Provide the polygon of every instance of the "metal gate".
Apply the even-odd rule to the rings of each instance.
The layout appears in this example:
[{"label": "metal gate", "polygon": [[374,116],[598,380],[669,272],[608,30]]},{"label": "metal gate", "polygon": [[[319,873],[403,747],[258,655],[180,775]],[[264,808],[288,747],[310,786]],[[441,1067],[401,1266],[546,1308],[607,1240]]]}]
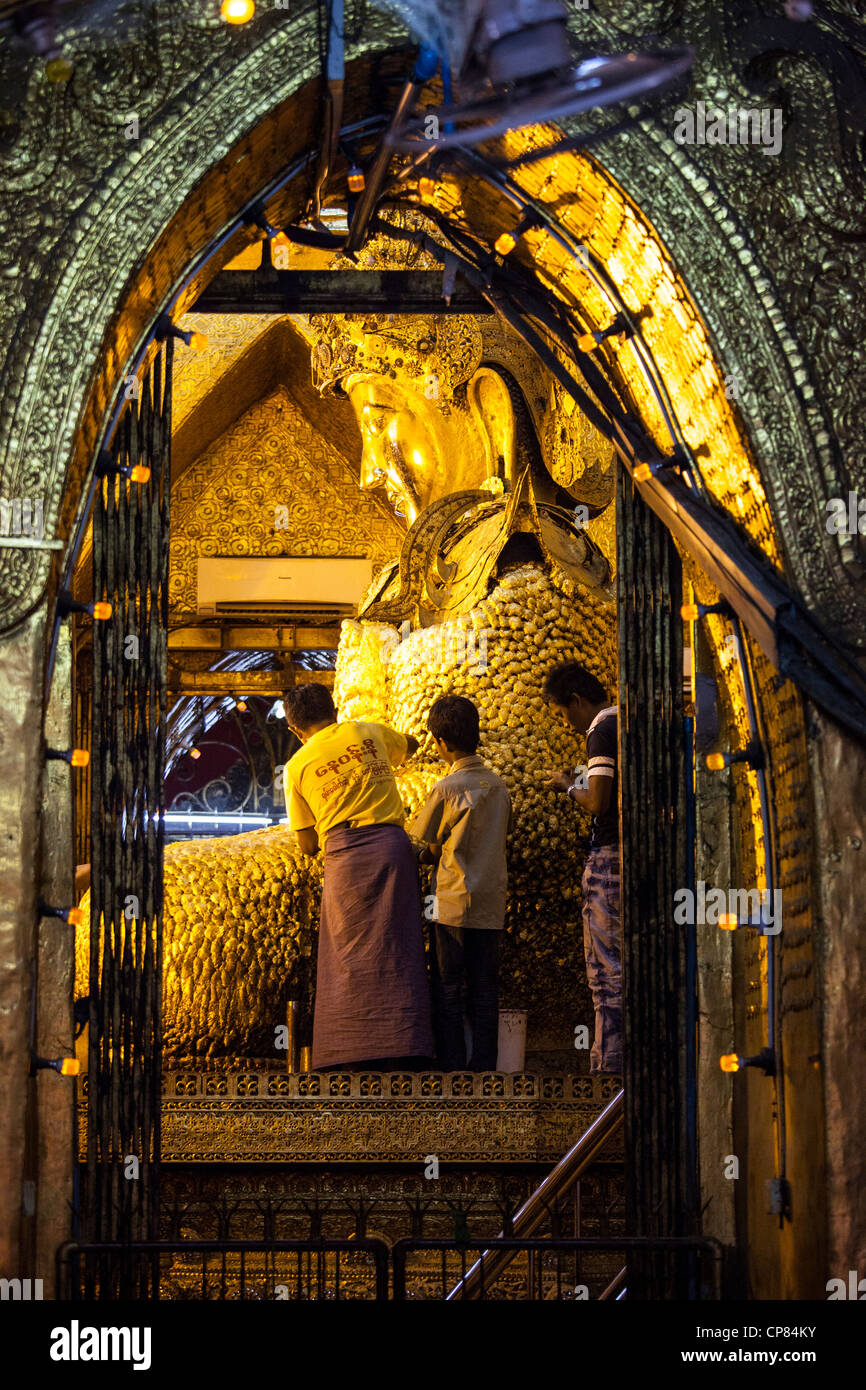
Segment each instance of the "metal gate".
[{"label": "metal gate", "polygon": [[[83,1226],[89,1241],[148,1241],[157,1237],[160,1150],[162,905],[163,901],[163,775],[166,710],[172,345],[170,338],[156,357],[119,424],[105,473],[96,489],[93,512],[93,595],[113,606],[110,620],[94,622],[91,727],[91,866],[90,1023],[87,1092],[87,1155],[83,1197]],[[157,1264],[152,1261],[142,1263],[136,1297],[153,1296]],[[138,464],[151,470],[146,483],[131,481],[127,472]]]},{"label": "metal gate", "polygon": [[[631,1236],[663,1238],[695,1236],[697,1229],[697,1200],[691,1096],[694,1059],[694,1013],[689,998],[694,989],[685,928],[674,923],[674,892],[689,885],[687,743],[684,717],[681,560],[669,532],[640,498],[626,469],[619,468],[617,524],[619,628],[619,760],[621,780],[621,890],[625,1047],[627,1229]],[[669,1258],[661,1254],[633,1258],[629,1267],[629,1299],[658,1297],[694,1297],[687,1267],[668,1268]]]}]

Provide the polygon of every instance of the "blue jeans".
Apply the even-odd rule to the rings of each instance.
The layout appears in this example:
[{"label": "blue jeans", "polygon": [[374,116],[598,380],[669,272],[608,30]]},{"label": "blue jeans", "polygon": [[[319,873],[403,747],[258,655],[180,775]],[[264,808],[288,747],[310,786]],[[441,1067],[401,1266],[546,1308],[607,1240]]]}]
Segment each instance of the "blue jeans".
[{"label": "blue jeans", "polygon": [[432,923],[431,979],[433,1003],[433,1025],[439,1065],[446,1071],[463,1070],[467,1065],[464,1029],[463,988],[465,978],[467,1011],[472,1026],[472,1054],[468,1069],[475,1071],[491,1071],[496,1069],[498,1046],[498,970],[502,930],[462,928],[439,923]]},{"label": "blue jeans", "polygon": [[622,1073],[621,929],[620,912],[620,870],[618,846],[603,846],[589,851],[583,875],[583,931],[587,976],[595,1010],[595,1034],[590,1056],[590,1073]]}]

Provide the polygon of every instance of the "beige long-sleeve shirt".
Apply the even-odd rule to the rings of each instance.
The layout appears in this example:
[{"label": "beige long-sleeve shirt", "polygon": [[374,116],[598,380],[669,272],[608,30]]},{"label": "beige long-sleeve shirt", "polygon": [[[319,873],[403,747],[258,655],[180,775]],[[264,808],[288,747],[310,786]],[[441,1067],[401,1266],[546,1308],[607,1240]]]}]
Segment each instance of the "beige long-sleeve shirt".
[{"label": "beige long-sleeve shirt", "polygon": [[453,763],[450,773],[435,785],[423,806],[406,828],[411,838],[443,847],[435,872],[433,918],[441,923],[466,928],[495,930],[503,928],[507,893],[506,838],[512,823],[511,802],[506,783],[475,754]]}]

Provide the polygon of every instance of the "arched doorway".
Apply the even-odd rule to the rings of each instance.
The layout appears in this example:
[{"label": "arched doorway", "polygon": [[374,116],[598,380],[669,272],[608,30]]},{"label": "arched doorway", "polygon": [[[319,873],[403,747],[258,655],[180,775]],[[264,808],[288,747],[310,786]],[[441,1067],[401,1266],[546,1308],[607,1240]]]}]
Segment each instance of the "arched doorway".
[{"label": "arched doorway", "polygon": [[[303,159],[301,140],[305,124],[295,120],[298,111],[304,112],[304,103],[300,101],[290,112],[288,102],[248,136],[245,146],[235,147],[226,155],[212,184],[206,178],[199,184],[197,208],[181,202],[178,185],[175,191],[177,212],[162,236],[156,240],[140,284],[147,284],[149,292],[142,297],[139,289],[134,289],[120,308],[121,298],[116,292],[116,286],[126,273],[123,260],[119,260],[114,279],[115,290],[109,312],[79,342],[81,363],[96,364],[107,318],[112,318],[113,358],[97,369],[98,380],[80,417],[80,426],[76,438],[76,462],[71,470],[72,478],[82,478],[86,473],[105,418],[109,398],[118,393],[134,355],[132,345],[140,341],[155,318],[153,311],[155,299],[162,311],[195,264],[183,232],[199,218],[207,225],[196,236],[195,254],[203,248],[211,232],[224,230],[233,208],[250,204],[251,198],[238,196],[239,185],[248,195],[251,181],[247,170],[258,161],[264,172],[278,161],[274,146],[274,132],[292,130],[292,137],[297,138],[299,158]],[[736,465],[741,471],[739,481],[747,480],[753,514],[750,518],[754,534],[767,554],[778,560],[783,549],[773,531],[772,506],[764,498],[759,470],[751,466],[741,440],[737,451],[737,425],[733,410],[723,405],[723,374],[714,365],[705,336],[700,347],[677,377],[675,372],[661,377],[669,395],[694,401],[699,415],[700,395],[718,411],[703,421],[695,431],[692,448],[707,444],[711,455],[707,468],[712,491],[724,500],[726,486],[731,489],[726,474],[731,452],[736,452]],[[650,433],[660,429],[659,409],[643,379],[623,365],[616,380],[633,389]],[[473,210],[479,231],[500,221],[504,204],[493,203],[487,210],[481,199]],[[640,221],[629,206],[628,199],[622,198],[618,205],[622,220],[624,243],[637,236]],[[67,491],[62,513],[67,525],[80,507],[81,484],[73,481]],[[276,220],[279,215],[295,217],[299,201],[290,199],[291,185],[287,185],[285,209],[276,201],[268,206],[269,215]],[[778,364],[783,358],[771,330],[761,340],[768,354]],[[617,205],[615,186],[610,180],[600,179],[594,189]],[[176,307],[179,311],[193,302],[193,297],[203,282],[203,278],[193,281]],[[742,721],[747,720],[746,697],[735,689],[730,697]],[[226,242],[220,254],[227,260],[249,234],[241,232],[233,243]],[[719,443],[717,429],[729,447],[721,460],[712,457],[713,448]],[[669,336],[671,331],[661,312],[654,312],[652,321]],[[136,264],[141,254],[141,245],[126,252],[128,268]],[[212,203],[210,198],[220,179],[236,192],[234,198],[222,188]],[[802,730],[792,726],[790,737],[791,747],[802,740]],[[700,337],[700,320],[696,314],[688,328]],[[34,355],[33,390],[40,368],[39,353]],[[262,178],[255,194],[260,198],[266,191],[267,180]],[[747,799],[755,794],[750,781],[742,795]],[[696,390],[693,380],[701,376],[705,391]],[[143,191],[149,171],[145,170],[137,187]],[[58,459],[64,446],[60,437],[54,447]],[[286,144],[279,149],[279,165],[285,162]],[[759,281],[759,273],[751,274],[748,268],[743,273],[750,280]],[[596,232],[602,240],[607,233],[602,222]],[[366,114],[363,98],[359,97],[359,116]],[[160,213],[163,228],[168,205],[164,205]],[[677,301],[681,313],[688,301],[685,297]],[[77,270],[74,266],[70,271],[70,283],[74,283]],[[756,836],[751,851],[757,859],[758,853]],[[808,429],[800,424],[801,438],[805,439]],[[661,275],[660,281],[670,285],[672,278]],[[609,325],[598,319],[596,325],[600,330]],[[593,237],[585,236],[586,243],[593,249]],[[598,260],[610,259],[610,248]],[[764,292],[757,283],[754,291],[759,295]],[[376,65],[368,65],[366,74],[372,73]],[[777,504],[772,486],[767,491]],[[535,169],[540,179],[544,165]],[[716,641],[724,636],[720,625]],[[67,442],[72,432],[71,425],[65,435]],[[176,155],[178,163],[181,159],[179,143]],[[613,369],[619,365],[615,359],[610,365]],[[675,295],[669,307],[673,312]],[[767,671],[768,691],[771,678]],[[80,261],[87,262],[84,252]],[[86,272],[93,276],[92,266]],[[705,363],[706,373],[700,370]]]}]

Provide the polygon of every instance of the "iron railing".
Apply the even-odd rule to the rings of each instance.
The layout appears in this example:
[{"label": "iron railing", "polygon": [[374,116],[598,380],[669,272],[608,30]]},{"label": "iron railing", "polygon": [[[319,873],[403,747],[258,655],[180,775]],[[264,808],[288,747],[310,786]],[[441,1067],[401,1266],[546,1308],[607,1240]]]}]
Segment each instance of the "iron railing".
[{"label": "iron railing", "polygon": [[140,1290],[148,1284],[152,1300],[348,1301],[353,1300],[382,1301],[388,1300],[388,1248],[381,1240],[196,1241],[118,1243],[114,1242],[66,1243],[57,1251],[57,1298],[68,1300],[122,1300],[142,1297]]},{"label": "iron railing", "polygon": [[[91,893],[86,1177],[81,1228],[89,1241],[153,1241],[159,1234],[163,861],[163,766],[166,710],[172,343],[170,338],[144,377],[113,441],[111,459],[95,489],[93,513],[93,599],[112,603],[110,621],[94,622],[92,633],[91,790]],[[144,1264],[138,1297],[149,1298],[158,1269]],[[127,481],[126,471],[143,464],[150,472],[145,484]]]},{"label": "iron railing", "polygon": [[[388,1190],[380,1173],[364,1175],[355,1191],[334,1191],[331,1182],[315,1173],[293,1173],[293,1191],[286,1193],[245,1185],[243,1179],[208,1193],[208,1184],[218,1187],[215,1179],[167,1175],[161,1202],[160,1239],[170,1240],[362,1239],[375,1236],[390,1245],[402,1237],[471,1238],[485,1239],[514,1233],[514,1220],[546,1175],[531,1172],[476,1174],[469,1192],[456,1177],[444,1170],[436,1184],[403,1174],[396,1189]],[[591,1170],[572,1182],[571,1188],[546,1206],[544,1227],[522,1235],[600,1236],[624,1234],[623,1176],[620,1165],[593,1164]]]},{"label": "iron railing", "polygon": [[[671,535],[639,494],[624,466],[618,470],[617,530],[619,629],[619,762],[621,801],[621,901],[623,985],[625,1120],[627,1227],[636,1237],[695,1237],[699,1230],[699,1198],[696,1165],[695,1035],[694,968],[690,968],[687,931],[673,920],[675,893],[688,885],[686,743],[683,694],[682,565]],[[666,1261],[651,1257],[645,1266],[633,1258],[629,1271],[629,1299],[664,1298],[669,1276]]]},{"label": "iron railing", "polygon": [[452,1301],[466,1299],[482,1301],[571,1301],[618,1300],[626,1290],[628,1264],[611,1279],[600,1256],[626,1252],[643,1264],[651,1257],[656,1264],[662,1261],[668,1277],[659,1281],[659,1299],[679,1299],[683,1287],[689,1287],[694,1301],[716,1300],[720,1297],[721,1247],[709,1238],[610,1238],[501,1238],[491,1241],[400,1240],[392,1249],[394,1301]]},{"label": "iron railing", "polygon": [[[509,1229],[502,1231],[496,1241],[489,1244],[472,1268],[462,1271],[460,1282],[448,1297],[470,1298],[481,1297],[485,1276],[488,1283],[502,1272],[522,1245],[518,1238],[524,1242],[538,1230],[546,1218],[552,1218],[555,1227],[558,1206],[566,1192],[577,1185],[581,1176],[616,1132],[622,1127],[624,1108],[624,1092],[620,1089],[601,1113],[521,1207],[509,1223]],[[578,1215],[575,1220],[578,1226],[575,1238],[580,1236]]]},{"label": "iron railing", "polygon": [[[451,1301],[463,1298],[484,1301],[614,1301],[626,1296],[628,1259],[663,1261],[669,1276],[659,1295],[673,1300],[686,1282],[692,1287],[694,1300],[716,1300],[720,1297],[721,1249],[713,1240],[693,1238],[511,1238],[495,1239],[401,1239],[390,1250],[382,1240],[201,1241],[116,1243],[66,1243],[57,1253],[57,1298],[68,1301],[141,1300],[141,1289],[150,1281],[150,1301],[359,1301]],[[626,1254],[626,1266],[610,1277],[611,1257]]]}]

